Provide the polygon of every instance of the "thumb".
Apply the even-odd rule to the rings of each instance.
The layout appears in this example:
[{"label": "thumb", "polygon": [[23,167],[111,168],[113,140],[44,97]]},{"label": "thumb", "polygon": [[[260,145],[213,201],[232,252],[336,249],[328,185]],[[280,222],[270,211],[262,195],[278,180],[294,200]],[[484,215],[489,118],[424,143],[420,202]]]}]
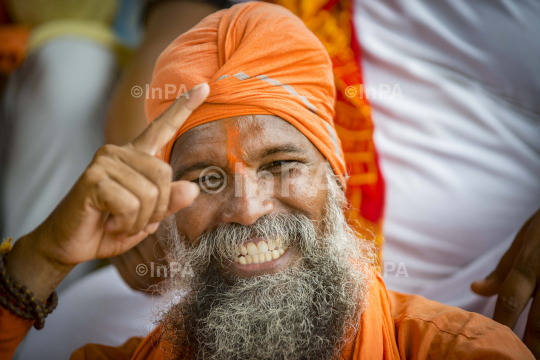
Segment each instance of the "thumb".
[{"label": "thumb", "polygon": [[479,295],[486,296],[491,296],[497,294],[502,286],[507,276],[501,272],[497,267],[493,272],[484,279],[478,280],[472,283],[471,286],[472,291]]},{"label": "thumb", "polygon": [[476,293],[483,296],[492,296],[498,293],[511,270],[519,254],[520,253],[527,227],[527,222],[523,228],[519,231],[510,247],[503,256],[494,271],[484,279],[475,281],[471,285],[471,290]]},{"label": "thumb", "polygon": [[510,272],[521,250],[527,230],[534,216],[534,214],[522,227],[516,236],[512,244],[501,259],[495,270],[489,275],[485,279],[476,281],[471,284],[471,290],[476,293],[483,296],[491,296],[497,294],[502,286],[507,276]]},{"label": "thumb", "polygon": [[166,217],[173,214],[186,207],[190,205],[199,194],[199,186],[193,183],[186,181],[177,181],[172,183],[171,184],[171,190],[170,195],[169,206]]}]

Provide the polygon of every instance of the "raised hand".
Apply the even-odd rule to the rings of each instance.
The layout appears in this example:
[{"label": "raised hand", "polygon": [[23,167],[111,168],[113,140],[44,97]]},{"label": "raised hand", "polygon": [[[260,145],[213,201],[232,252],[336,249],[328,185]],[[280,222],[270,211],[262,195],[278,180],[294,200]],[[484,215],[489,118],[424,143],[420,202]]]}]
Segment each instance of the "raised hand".
[{"label": "raised hand", "polygon": [[[189,205],[198,194],[198,187],[186,181],[172,182],[172,169],[169,165],[155,156],[175,134],[189,116],[208,97],[209,89],[208,84],[200,84],[188,92],[188,96],[179,98],[157,119],[152,122],[136,139],[122,147],[107,144],[98,150],[91,163],[59,205],[39,227],[16,243],[15,247],[9,255],[12,259],[8,261],[8,269],[18,274],[13,274],[32,289],[32,285],[41,287],[33,281],[32,268],[21,270],[17,263],[37,256],[58,268],[70,268],[79,263],[98,258],[112,257],[127,251],[156,230],[160,222],[166,217]],[[15,251],[20,242],[20,249]]]}]

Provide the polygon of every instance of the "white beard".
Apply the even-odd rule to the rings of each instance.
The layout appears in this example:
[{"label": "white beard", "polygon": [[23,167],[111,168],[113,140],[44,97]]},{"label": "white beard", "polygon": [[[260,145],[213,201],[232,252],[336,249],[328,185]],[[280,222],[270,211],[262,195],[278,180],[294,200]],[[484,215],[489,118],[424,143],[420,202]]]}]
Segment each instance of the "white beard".
[{"label": "white beard", "polygon": [[[174,348],[172,358],[209,359],[333,359],[356,333],[359,325],[359,317],[365,308],[370,279],[370,270],[374,263],[375,253],[370,243],[360,240],[346,221],[342,211],[343,193],[334,179],[330,178],[326,212],[318,230],[313,222],[303,215],[265,216],[252,225],[225,224],[201,237],[198,247],[194,248],[181,238],[173,224],[170,236],[173,260],[182,264],[190,263],[195,274],[194,278],[178,276],[171,278],[166,297],[169,301],[181,294],[186,294],[162,314],[159,324],[163,327],[163,340]],[[260,236],[281,236],[301,257],[297,264],[279,273],[247,278],[225,279],[216,264],[232,257],[243,242],[253,237],[253,232]]]}]

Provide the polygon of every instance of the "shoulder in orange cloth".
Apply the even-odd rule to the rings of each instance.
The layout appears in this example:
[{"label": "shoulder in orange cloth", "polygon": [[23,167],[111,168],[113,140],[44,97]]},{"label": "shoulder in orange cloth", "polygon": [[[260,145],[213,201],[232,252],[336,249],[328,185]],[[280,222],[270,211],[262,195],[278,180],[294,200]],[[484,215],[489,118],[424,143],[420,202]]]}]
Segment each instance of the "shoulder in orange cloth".
[{"label": "shoulder in orange cloth", "polygon": [[[201,82],[208,82],[211,90],[206,102],[194,112],[163,151],[163,158],[168,161],[175,140],[188,129],[212,121],[229,117],[243,115],[269,114],[278,116],[295,126],[314,144],[330,163],[335,173],[346,183],[346,171],[343,152],[333,122],[335,97],[331,62],[322,44],[305,26],[300,19],[281,6],[254,2],[237,5],[210,15],[189,31],[178,38],[165,50],[157,61],[146,105],[146,112],[149,120],[154,119],[173,102],[177,94],[170,94],[172,89],[190,88]],[[153,94],[163,94],[163,98],[153,98]]]}]

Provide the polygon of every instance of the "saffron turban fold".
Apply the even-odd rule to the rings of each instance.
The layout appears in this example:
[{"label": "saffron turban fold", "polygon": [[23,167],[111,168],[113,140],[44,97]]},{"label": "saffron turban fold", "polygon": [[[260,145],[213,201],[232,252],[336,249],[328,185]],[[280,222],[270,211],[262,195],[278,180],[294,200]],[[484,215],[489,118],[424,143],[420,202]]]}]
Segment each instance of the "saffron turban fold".
[{"label": "saffron turban fold", "polygon": [[336,133],[333,120],[334,113],[335,93],[331,61],[323,45],[299,18],[283,7],[267,3],[249,2],[219,11],[205,18],[197,25],[173,41],[161,54],[156,64],[150,89],[145,102],[146,115],[149,122],[160,115],[179,96],[170,89],[189,89],[202,82],[210,84],[210,94],[203,104],[195,110],[160,154],[164,160],[169,162],[174,142],[184,132],[199,125],[224,118],[245,115],[276,115],[293,125],[312,142],[329,162],[335,173],[345,185],[346,179],[346,168],[340,141]]}]

